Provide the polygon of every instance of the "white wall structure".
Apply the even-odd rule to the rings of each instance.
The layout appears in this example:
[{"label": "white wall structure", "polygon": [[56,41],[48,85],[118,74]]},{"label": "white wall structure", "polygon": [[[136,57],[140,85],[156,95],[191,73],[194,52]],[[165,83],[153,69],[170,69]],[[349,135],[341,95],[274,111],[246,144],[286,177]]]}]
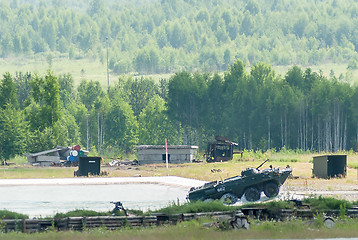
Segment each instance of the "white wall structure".
[{"label": "white wall structure", "polygon": [[[138,160],[139,164],[166,163],[166,154],[164,145],[140,145],[135,147],[138,152]],[[198,150],[198,146],[184,145],[168,145],[167,147],[169,163],[175,163],[173,164],[184,163],[191,163],[195,158]]]}]

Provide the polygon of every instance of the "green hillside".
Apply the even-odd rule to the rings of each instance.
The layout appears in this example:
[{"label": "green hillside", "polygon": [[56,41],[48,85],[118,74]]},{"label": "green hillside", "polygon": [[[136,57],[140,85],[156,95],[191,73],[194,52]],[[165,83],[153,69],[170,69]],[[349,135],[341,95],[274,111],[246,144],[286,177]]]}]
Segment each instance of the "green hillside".
[{"label": "green hillside", "polygon": [[5,0],[0,2],[0,17],[2,24],[0,31],[0,40],[1,72],[18,70],[43,71],[51,65],[56,72],[61,73],[71,72],[75,78],[84,77],[97,80],[106,79],[107,51],[108,46],[109,66],[111,74],[156,74],[171,73],[183,70],[192,72],[199,71],[224,71],[237,59],[241,59],[247,67],[262,62],[285,70],[294,65],[323,70],[325,74],[350,81],[356,76],[355,70],[358,66],[358,32],[357,28],[358,16],[358,3],[352,0],[330,1],[319,1],[307,0],[303,1],[225,0],[221,1],[159,0],[116,1],[112,0],[48,1],[33,0],[29,1],[13,0]]}]

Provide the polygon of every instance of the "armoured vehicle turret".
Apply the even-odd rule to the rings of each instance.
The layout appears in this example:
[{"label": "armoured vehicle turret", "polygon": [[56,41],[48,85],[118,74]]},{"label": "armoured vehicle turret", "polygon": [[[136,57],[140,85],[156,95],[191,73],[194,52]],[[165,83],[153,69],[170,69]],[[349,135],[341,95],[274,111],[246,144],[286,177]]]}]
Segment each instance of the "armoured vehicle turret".
[{"label": "armoured vehicle turret", "polygon": [[280,188],[292,172],[292,169],[288,167],[281,169],[272,167],[262,170],[258,170],[267,160],[256,168],[248,168],[242,171],[240,175],[225,179],[225,180],[206,183],[202,186],[190,189],[187,198],[190,201],[209,201],[219,199],[225,203],[229,204],[233,204],[244,196],[245,196],[246,200],[252,202],[257,201],[261,198],[262,192],[269,198],[277,197]]}]

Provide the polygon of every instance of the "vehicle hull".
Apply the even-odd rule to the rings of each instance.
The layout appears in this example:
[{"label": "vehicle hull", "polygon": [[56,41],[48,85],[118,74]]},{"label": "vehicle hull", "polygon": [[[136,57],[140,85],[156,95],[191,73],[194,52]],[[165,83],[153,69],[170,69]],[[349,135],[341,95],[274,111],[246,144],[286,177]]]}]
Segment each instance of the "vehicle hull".
[{"label": "vehicle hull", "polygon": [[[215,181],[207,183],[202,186],[195,188],[190,189],[188,194],[187,199],[191,201],[195,201],[202,200],[200,201],[210,200],[221,199],[224,194],[232,194],[238,198],[242,198],[246,191],[250,188],[254,188],[261,194],[262,190],[263,192],[270,182],[270,186],[276,186],[278,190],[280,186],[285,182],[288,177],[292,172],[293,169],[287,168],[280,170],[277,168],[273,169],[271,168],[260,171],[254,168],[250,168],[243,171],[241,175],[229,178],[222,181]],[[276,194],[274,191],[273,195],[278,195]]]}]

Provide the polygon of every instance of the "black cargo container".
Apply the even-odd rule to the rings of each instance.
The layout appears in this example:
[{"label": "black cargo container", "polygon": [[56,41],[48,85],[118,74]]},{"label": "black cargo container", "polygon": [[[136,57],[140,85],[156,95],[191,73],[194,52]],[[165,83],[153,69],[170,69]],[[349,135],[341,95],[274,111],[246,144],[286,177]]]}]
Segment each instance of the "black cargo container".
[{"label": "black cargo container", "polygon": [[100,171],[101,157],[84,157],[80,156],[79,159],[79,168],[77,172],[77,176],[88,176],[89,174],[94,175],[100,175]]},{"label": "black cargo container", "polygon": [[347,156],[345,155],[321,155],[323,156],[319,156],[313,157],[313,175],[320,178],[344,177],[346,176],[346,172]]}]

